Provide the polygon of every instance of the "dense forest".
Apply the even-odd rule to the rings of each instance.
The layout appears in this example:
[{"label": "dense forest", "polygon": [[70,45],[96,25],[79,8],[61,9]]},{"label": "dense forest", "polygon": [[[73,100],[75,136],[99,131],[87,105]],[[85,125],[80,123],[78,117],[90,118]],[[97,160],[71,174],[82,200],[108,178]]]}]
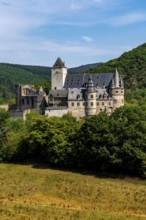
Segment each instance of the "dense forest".
[{"label": "dense forest", "polygon": [[92,171],[118,173],[146,177],[146,106],[145,102],[140,108],[137,103],[126,105],[118,109],[110,116],[103,112],[98,115],[90,117],[86,117],[79,121],[69,114],[65,115],[61,118],[57,117],[47,117],[43,115],[41,116],[35,112],[31,112],[27,117],[25,122],[21,117],[16,121],[13,120],[6,111],[0,109],[0,160],[3,162],[25,162],[46,163],[60,168],[77,169],[82,169]]},{"label": "dense forest", "polygon": [[119,57],[119,58],[108,61],[108,62],[96,67],[89,70],[88,72],[94,73],[95,72],[99,73],[104,72],[114,72],[116,68],[117,68],[119,72],[123,77],[126,90],[127,89],[133,90],[137,89],[144,88],[146,87],[146,43],[128,52],[126,52]]},{"label": "dense forest", "polygon": [[46,80],[48,82],[50,78],[50,76],[48,73],[49,68],[46,67],[34,66],[17,65],[11,64],[0,64],[0,103],[7,102],[11,102],[11,100],[13,100],[15,96],[15,85],[18,84],[33,84],[37,86],[40,85],[46,84]]}]

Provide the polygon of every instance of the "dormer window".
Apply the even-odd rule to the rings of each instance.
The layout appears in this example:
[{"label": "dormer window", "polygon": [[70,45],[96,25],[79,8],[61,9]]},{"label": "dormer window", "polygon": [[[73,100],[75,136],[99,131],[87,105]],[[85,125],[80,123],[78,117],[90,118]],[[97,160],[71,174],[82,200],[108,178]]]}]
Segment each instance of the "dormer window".
[{"label": "dormer window", "polygon": [[79,93],[76,98],[79,99],[80,97]]}]

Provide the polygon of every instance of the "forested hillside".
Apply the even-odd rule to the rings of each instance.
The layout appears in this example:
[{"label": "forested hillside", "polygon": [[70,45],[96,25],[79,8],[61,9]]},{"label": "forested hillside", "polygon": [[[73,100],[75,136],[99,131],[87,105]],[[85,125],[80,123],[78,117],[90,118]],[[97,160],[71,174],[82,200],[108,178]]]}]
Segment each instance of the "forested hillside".
[{"label": "forested hillside", "polygon": [[[68,69],[69,73],[78,73],[89,72],[93,73],[110,72],[114,72],[117,67],[119,72],[123,77],[126,89],[134,90],[144,88],[146,87],[146,43],[128,52],[126,52],[117,59],[111,60],[106,63],[98,63],[83,65],[79,67],[73,68]],[[26,84],[43,85],[44,87],[50,85],[49,82],[51,74],[51,67],[33,66],[23,65],[9,64],[5,64],[1,63],[0,66],[0,103],[7,101],[9,101],[15,97],[15,85],[20,83],[22,84]]]},{"label": "forested hillside", "polygon": [[82,65],[78,67],[73,68],[69,68],[69,73],[73,74],[74,73],[83,73],[87,71],[92,68],[94,68],[103,64],[104,63],[99,62],[101,63],[96,63],[90,64]]},{"label": "forested hillside", "polygon": [[[36,66],[26,65],[9,64],[1,63],[0,66],[0,103],[1,103],[13,100],[15,96],[15,85],[18,84],[33,84],[37,86],[38,86],[42,85],[43,87],[50,86],[49,82],[51,77],[51,67]],[[84,72],[88,70],[92,67],[94,67],[98,65],[98,63],[94,64],[89,64],[74,68],[69,69],[70,74],[71,73],[80,73]]]},{"label": "forested hillside", "polygon": [[12,64],[0,64],[0,102],[2,102],[13,99],[15,95],[15,85],[18,84],[33,84],[37,85],[44,82],[45,81],[50,79],[50,74],[47,73],[50,71],[50,68],[46,67],[34,66],[16,65]]},{"label": "forested hillside", "polygon": [[78,169],[114,173],[120,173],[137,176],[144,177],[146,178],[146,111],[145,104],[140,107],[139,105],[130,105],[129,105],[116,109],[112,115],[108,115],[104,111],[95,116],[90,117],[86,117],[78,121],[72,116],[68,114],[64,115],[62,118],[56,117],[48,117],[32,111],[27,117],[25,121],[21,118],[15,121],[9,116],[8,112],[1,109],[0,112],[0,161],[7,162],[25,162],[32,161],[36,163],[42,162],[59,168]]},{"label": "forested hillside", "polygon": [[125,87],[129,89],[144,88],[146,87],[146,43],[128,52],[126,52],[119,57],[119,58],[111,60],[106,63],[91,69],[87,72],[95,73],[94,72],[98,73],[105,72],[113,72],[117,68],[119,72],[123,77],[125,85]]}]

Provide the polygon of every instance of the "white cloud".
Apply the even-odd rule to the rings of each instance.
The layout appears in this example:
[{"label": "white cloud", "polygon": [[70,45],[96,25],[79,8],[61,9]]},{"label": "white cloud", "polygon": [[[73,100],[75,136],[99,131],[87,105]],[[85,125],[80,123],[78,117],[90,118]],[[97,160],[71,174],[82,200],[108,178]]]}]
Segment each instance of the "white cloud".
[{"label": "white cloud", "polygon": [[86,41],[87,42],[92,42],[93,40],[91,37],[87,36],[82,36],[82,39]]},{"label": "white cloud", "polygon": [[127,25],[135,23],[140,22],[146,21],[146,13],[140,12],[132,12],[134,13],[129,13],[124,15],[118,16],[114,18],[109,20],[110,21],[106,21],[111,25],[116,26]]},{"label": "white cloud", "polygon": [[[31,64],[46,65],[51,65],[56,57],[61,55],[67,59],[74,59],[76,63],[81,64],[86,62],[86,60],[97,60],[102,61],[114,56],[121,55],[119,54],[125,50],[122,48],[105,48],[105,46],[98,47],[90,36],[83,35],[89,26],[92,32],[91,36],[94,36],[94,30],[97,36],[97,29],[92,30],[92,25],[101,25],[103,18],[109,17],[108,21],[105,21],[106,25],[108,22],[112,25],[123,25],[140,21],[144,21],[146,17],[144,13],[130,13],[126,15],[116,17],[111,19],[111,14],[105,13],[109,10],[115,10],[115,7],[119,8],[122,2],[127,2],[127,0],[59,0],[61,1],[55,0],[2,0],[0,3],[0,37],[1,41],[0,48],[1,51],[0,56],[0,62],[7,62]],[[64,25],[69,26],[71,34],[70,35],[64,34],[64,38],[60,39],[59,31],[63,32]],[[79,35],[86,42],[93,43],[82,47],[82,42],[75,42],[79,39]],[[45,37],[32,37],[35,36],[42,36],[43,32]],[[72,41],[67,37],[71,36]],[[54,32],[54,36],[49,34]],[[68,39],[71,43],[66,43]],[[57,26],[58,30],[54,28]]]},{"label": "white cloud", "polygon": [[68,67],[80,65],[92,62],[97,62],[106,61],[110,59],[115,58],[125,51],[132,48],[132,46],[124,46],[118,47],[112,46],[108,47],[104,46],[97,47],[96,45],[89,45],[83,46],[78,42],[73,42],[59,43],[56,41],[46,40],[42,38],[34,37],[30,38],[24,37],[24,38],[17,37],[15,38],[11,38],[7,39],[7,44],[0,44],[0,62],[4,62],[22,64],[32,64],[37,65],[52,66],[54,62],[58,56],[62,57],[68,63]]}]

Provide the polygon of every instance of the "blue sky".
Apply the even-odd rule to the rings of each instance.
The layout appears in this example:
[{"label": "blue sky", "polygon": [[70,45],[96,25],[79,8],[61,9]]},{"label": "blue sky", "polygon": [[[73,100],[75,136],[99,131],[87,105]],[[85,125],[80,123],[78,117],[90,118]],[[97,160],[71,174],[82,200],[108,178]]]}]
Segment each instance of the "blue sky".
[{"label": "blue sky", "polygon": [[90,63],[101,62],[105,62],[111,59],[119,57],[123,53],[132,49],[146,42],[146,0],[14,0],[0,0],[0,62],[22,64],[37,65],[52,66],[57,58],[60,57],[65,61],[67,67],[72,67]]}]

